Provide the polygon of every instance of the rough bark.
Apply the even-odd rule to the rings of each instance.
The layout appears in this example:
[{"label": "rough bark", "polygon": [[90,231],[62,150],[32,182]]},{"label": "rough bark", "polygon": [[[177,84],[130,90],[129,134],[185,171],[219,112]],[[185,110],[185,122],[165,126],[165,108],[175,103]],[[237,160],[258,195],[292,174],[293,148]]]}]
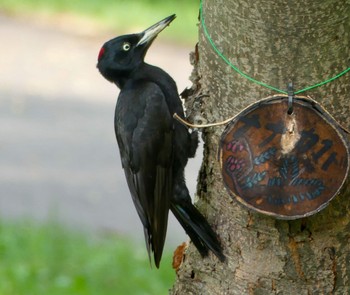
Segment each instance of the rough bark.
[{"label": "rough bark", "polygon": [[[204,158],[198,181],[197,196],[197,205],[213,226],[221,239],[227,259],[227,263],[220,263],[213,255],[203,260],[192,244],[187,250],[171,294],[345,294],[350,294],[350,189],[349,180],[339,195],[322,211],[308,218],[292,221],[279,220],[247,210],[231,198],[224,187],[217,158],[219,140],[224,126],[205,129],[202,134],[204,142]],[[289,0],[211,0],[203,3],[206,25],[217,47],[240,69],[256,79],[285,90],[288,82],[292,80],[297,90],[324,80],[335,75],[350,66],[350,0],[287,1]],[[190,119],[198,123],[220,121],[236,114],[251,103],[275,93],[251,82],[237,74],[214,52],[200,27],[198,50],[193,54],[194,68],[193,78],[195,94],[187,102]],[[344,127],[350,129],[350,73],[330,83],[306,93],[323,105]],[[211,97],[192,98],[200,93],[209,94]]]}]

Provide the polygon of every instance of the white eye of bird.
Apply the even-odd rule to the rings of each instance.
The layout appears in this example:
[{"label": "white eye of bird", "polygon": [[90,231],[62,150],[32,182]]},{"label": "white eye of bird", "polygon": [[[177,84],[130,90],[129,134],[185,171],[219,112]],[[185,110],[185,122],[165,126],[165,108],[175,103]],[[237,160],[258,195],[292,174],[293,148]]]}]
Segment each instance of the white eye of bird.
[{"label": "white eye of bird", "polygon": [[131,47],[130,43],[126,42],[125,42],[122,47],[124,51],[129,51]]}]

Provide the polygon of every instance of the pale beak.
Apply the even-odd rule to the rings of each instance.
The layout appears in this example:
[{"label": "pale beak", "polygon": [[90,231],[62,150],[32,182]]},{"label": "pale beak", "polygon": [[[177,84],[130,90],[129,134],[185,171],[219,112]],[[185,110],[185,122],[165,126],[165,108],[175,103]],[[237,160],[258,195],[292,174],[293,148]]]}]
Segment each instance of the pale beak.
[{"label": "pale beak", "polygon": [[141,33],[139,34],[143,36],[141,38],[139,41],[136,46],[140,46],[141,45],[146,44],[150,45],[152,42],[162,30],[170,24],[176,17],[176,15],[174,14],[158,22],[147,29]]}]

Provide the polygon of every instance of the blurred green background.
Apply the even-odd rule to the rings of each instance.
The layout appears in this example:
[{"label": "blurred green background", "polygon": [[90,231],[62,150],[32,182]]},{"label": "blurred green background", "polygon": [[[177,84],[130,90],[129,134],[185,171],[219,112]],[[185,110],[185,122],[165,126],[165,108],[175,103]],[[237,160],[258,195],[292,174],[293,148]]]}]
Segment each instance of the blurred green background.
[{"label": "blurred green background", "polygon": [[159,20],[174,13],[177,15],[178,19],[176,26],[171,26],[164,38],[181,44],[193,44],[197,38],[198,7],[199,5],[199,0],[140,0],[136,1],[128,0],[29,0],[0,0],[0,9],[7,13],[46,18],[74,17],[86,20],[89,24],[94,23],[104,29],[115,31],[119,33],[133,32],[138,30],[142,30]]},{"label": "blurred green background", "polygon": [[[140,241],[136,242],[117,233],[91,232],[68,228],[54,222],[43,223],[31,220],[2,220],[0,222],[0,295],[6,295],[103,294],[159,295],[167,294],[175,279],[175,273],[171,266],[173,247],[166,247],[160,270],[150,267],[144,243]],[[172,43],[192,46],[197,39],[198,0],[144,0],[140,1],[122,0],[0,0],[0,14],[28,21],[42,21],[52,23],[67,22],[72,25],[86,26],[95,34],[113,32],[113,35],[140,31],[171,14],[176,13],[178,18],[176,24],[167,29],[167,34],[162,34],[162,39]],[[82,29],[73,26],[72,31]]]},{"label": "blurred green background", "polygon": [[0,295],[50,295],[77,294],[116,295],[130,294],[134,295],[157,294],[166,294],[175,278],[175,272],[170,268],[172,258],[170,253],[165,254],[162,261],[162,266],[160,270],[150,267],[143,245],[136,245],[125,238],[118,237],[114,235],[104,236],[98,234],[94,236],[70,230],[54,223],[44,225],[28,221],[10,222],[2,221],[0,227]]}]

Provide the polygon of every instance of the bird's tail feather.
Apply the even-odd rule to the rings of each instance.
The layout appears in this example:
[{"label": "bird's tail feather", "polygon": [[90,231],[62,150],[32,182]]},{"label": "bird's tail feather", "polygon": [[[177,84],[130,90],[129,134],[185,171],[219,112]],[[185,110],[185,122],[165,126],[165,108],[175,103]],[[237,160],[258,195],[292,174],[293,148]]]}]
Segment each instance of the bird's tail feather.
[{"label": "bird's tail feather", "polygon": [[222,248],[217,236],[201,213],[198,210],[191,202],[187,202],[180,204],[171,203],[171,210],[175,216],[187,233],[199,252],[204,257],[208,255],[208,250],[211,250],[221,261],[225,261],[225,257],[222,252]]}]

